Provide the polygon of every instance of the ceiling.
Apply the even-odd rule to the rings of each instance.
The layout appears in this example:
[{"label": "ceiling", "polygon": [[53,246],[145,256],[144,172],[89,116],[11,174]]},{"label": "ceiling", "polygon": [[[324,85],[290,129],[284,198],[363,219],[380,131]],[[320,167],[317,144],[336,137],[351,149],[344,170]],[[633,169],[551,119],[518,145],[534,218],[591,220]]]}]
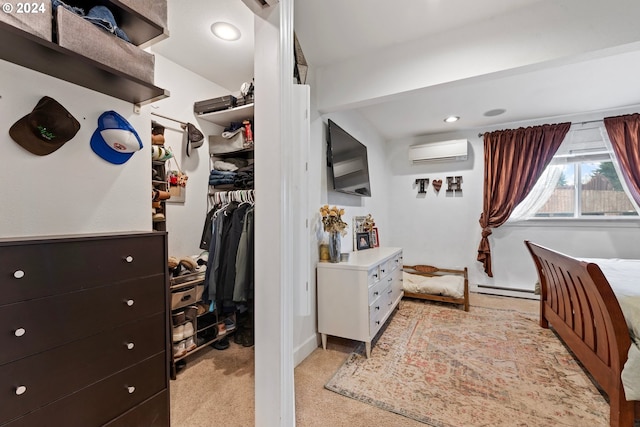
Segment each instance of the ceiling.
[{"label": "ceiling", "polygon": [[[640,74],[640,43],[628,43],[621,47],[599,46],[597,52],[588,52],[539,64],[471,76],[375,99],[345,108],[358,110],[386,140],[466,129],[498,128],[501,124],[571,115],[577,113],[599,112],[640,104],[640,85],[637,81]],[[498,17],[508,14],[540,19],[530,13],[545,6],[583,5],[579,1],[533,0],[404,0],[385,1],[342,0],[295,0],[295,28],[307,61],[313,69],[331,67],[359,57],[371,57],[380,52],[398,49],[404,44],[449,34],[453,35],[499,23]],[[190,0],[188,9],[181,0],[168,0],[170,37],[154,46],[154,51],[224,87],[230,92],[237,92],[243,82],[251,80],[253,73],[253,14],[241,0]],[[242,38],[234,42],[223,42],[210,35],[209,26],[217,20],[229,21],[241,29]],[[587,8],[576,9],[576,19],[589,19]],[[448,115],[460,115],[461,121],[451,124],[442,121]],[[497,116],[485,115],[489,110],[506,109],[505,113]],[[545,21],[557,27],[560,23],[544,16]],[[626,39],[635,37],[635,33],[625,34]],[[334,106],[332,111],[339,111],[342,107]],[[551,51],[555,45],[543,46]],[[586,0],[593,4],[601,0]],[[617,0],[626,4],[631,0]]]}]

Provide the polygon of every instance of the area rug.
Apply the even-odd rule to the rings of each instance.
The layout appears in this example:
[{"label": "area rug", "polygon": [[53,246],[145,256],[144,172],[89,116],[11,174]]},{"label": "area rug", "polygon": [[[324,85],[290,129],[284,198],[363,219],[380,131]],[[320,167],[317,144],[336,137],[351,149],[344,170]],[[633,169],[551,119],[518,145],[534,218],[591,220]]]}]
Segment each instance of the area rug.
[{"label": "area rug", "polygon": [[554,333],[539,326],[534,315],[515,311],[472,307],[468,313],[452,305],[427,303],[420,301],[404,301],[374,345],[369,359],[365,358],[363,345],[358,346],[324,387],[343,395],[436,427],[513,426],[557,427],[561,426],[609,426],[609,405]]}]

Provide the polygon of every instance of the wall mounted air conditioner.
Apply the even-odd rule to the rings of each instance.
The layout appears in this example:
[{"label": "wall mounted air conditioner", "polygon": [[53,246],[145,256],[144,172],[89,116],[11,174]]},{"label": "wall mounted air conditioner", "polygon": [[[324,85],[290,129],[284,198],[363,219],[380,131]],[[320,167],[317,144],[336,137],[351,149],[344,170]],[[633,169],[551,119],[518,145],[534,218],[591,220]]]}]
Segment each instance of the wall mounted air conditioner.
[{"label": "wall mounted air conditioner", "polygon": [[466,160],[467,158],[468,140],[464,139],[456,140],[442,141],[427,143],[411,146],[409,148],[409,160],[413,163],[433,162]]}]

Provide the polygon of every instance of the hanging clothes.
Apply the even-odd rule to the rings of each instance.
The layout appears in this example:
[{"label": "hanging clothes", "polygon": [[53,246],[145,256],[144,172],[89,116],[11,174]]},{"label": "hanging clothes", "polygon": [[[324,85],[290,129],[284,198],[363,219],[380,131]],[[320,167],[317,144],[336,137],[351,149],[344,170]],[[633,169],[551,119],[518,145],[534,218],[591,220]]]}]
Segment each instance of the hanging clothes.
[{"label": "hanging clothes", "polygon": [[244,302],[253,297],[253,273],[254,269],[253,260],[253,206],[250,206],[246,211],[243,223],[243,227],[238,246],[235,267],[235,279],[233,299],[234,302]]},{"label": "hanging clothes", "polygon": [[[253,299],[254,273],[254,208],[252,192],[239,190],[226,192],[214,193],[214,207],[208,212],[203,231],[202,243],[208,242],[208,250],[207,269],[205,275],[205,294],[212,301],[221,313],[236,311],[239,303],[244,305]],[[205,235],[209,229],[210,236]]]}]

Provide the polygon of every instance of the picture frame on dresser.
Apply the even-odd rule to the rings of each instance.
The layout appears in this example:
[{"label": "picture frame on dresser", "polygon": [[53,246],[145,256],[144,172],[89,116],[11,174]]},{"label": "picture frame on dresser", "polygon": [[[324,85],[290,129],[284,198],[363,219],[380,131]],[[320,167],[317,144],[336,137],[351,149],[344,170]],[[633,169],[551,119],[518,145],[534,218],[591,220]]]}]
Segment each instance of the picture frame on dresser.
[{"label": "picture frame on dresser", "polygon": [[358,232],[360,233],[356,233],[357,250],[363,250],[370,249],[371,247],[370,234],[367,232]]},{"label": "picture frame on dresser", "polygon": [[379,239],[378,228],[376,227],[374,227],[371,232],[371,247],[378,247],[380,246]]},{"label": "picture frame on dresser", "polygon": [[365,231],[363,225],[366,219],[366,216],[354,216],[353,219],[352,235],[353,237],[353,249],[357,248],[357,233],[361,233]]}]

